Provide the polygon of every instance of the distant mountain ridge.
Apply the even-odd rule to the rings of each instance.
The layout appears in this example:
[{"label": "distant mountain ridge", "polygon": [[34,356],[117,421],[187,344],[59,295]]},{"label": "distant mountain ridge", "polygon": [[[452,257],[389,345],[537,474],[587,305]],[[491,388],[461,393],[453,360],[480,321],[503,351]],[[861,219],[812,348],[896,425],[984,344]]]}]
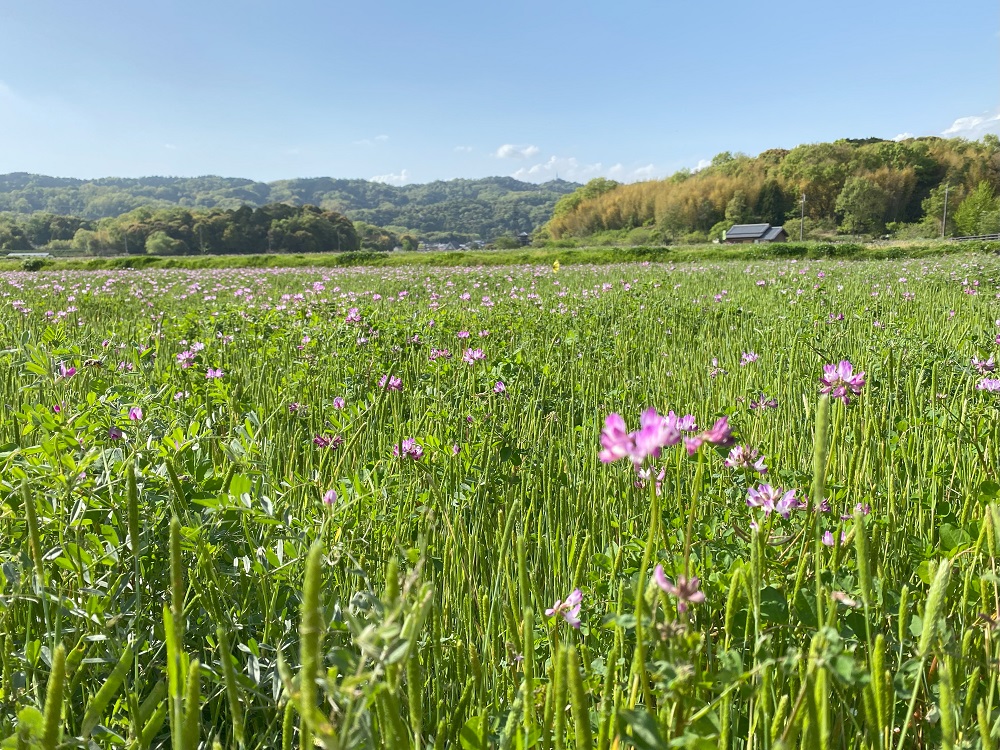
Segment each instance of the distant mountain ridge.
[{"label": "distant mountain ridge", "polygon": [[549,219],[557,199],[581,186],[561,179],[539,184],[523,182],[510,177],[447,180],[399,187],[361,179],[301,178],[267,182],[215,176],[77,179],[20,173],[0,174],[0,211],[26,214],[41,212],[95,219],[118,216],[139,207],[236,208],[247,205],[255,207],[278,202],[299,206],[309,204],[345,214],[351,219],[385,227],[405,228],[425,233],[452,233],[478,236],[485,239],[509,232],[532,231]]}]

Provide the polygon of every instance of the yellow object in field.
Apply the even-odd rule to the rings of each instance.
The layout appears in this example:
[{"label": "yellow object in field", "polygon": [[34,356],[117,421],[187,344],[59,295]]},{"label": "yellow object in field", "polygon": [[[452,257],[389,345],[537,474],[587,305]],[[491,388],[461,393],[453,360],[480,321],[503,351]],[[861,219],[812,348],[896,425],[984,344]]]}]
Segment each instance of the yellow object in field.
[{"label": "yellow object in field", "polygon": [[556,260],[553,264],[552,269],[553,267],[553,272],[556,273],[558,272],[560,268],[560,264],[558,260]]}]

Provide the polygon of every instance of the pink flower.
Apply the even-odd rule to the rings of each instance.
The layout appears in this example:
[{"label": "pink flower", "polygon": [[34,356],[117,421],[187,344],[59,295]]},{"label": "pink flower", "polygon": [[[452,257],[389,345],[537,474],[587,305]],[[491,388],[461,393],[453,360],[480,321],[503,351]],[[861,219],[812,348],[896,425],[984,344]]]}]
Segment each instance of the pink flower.
[{"label": "pink flower", "polygon": [[852,394],[858,395],[865,384],[864,372],[854,373],[852,363],[847,360],[843,360],[837,365],[830,364],[824,365],[824,374],[820,377],[821,386],[820,393],[829,394],[835,399],[840,399],[845,405],[849,403]]},{"label": "pink flower", "polygon": [[579,615],[582,602],[582,592],[579,588],[575,588],[567,597],[565,601],[560,600],[556,600],[552,607],[545,610],[545,616],[552,617],[562,615],[566,622],[575,628],[579,628],[580,624],[580,620]]},{"label": "pink flower", "polygon": [[424,452],[422,446],[412,438],[405,438],[401,444],[393,446],[393,456],[408,458],[412,460],[418,460],[422,457]]},{"label": "pink flower", "polygon": [[601,462],[610,463],[630,455],[635,447],[631,436],[628,432],[624,421],[620,415],[613,413],[606,416],[605,426],[601,434],[601,442],[603,449],[599,455]]},{"label": "pink flower", "polygon": [[345,406],[345,399],[342,397],[335,397],[332,403],[333,408],[338,410],[342,410]]},{"label": "pink flower", "polygon": [[995,392],[1000,391],[1000,379],[995,379],[985,378],[975,385],[976,390],[991,392]]},{"label": "pink flower", "polygon": [[751,351],[752,352],[743,352],[741,357],[740,366],[744,367],[751,363],[755,362],[760,357],[757,354]]},{"label": "pink flower", "polygon": [[640,416],[640,429],[631,433],[627,432],[624,420],[617,414],[608,414],[601,437],[603,449],[598,456],[603,463],[610,463],[625,457],[630,457],[637,469],[648,456],[659,458],[662,448],[678,444],[681,440],[683,430],[694,429],[694,418],[690,414],[680,418],[671,410],[666,417],[659,415],[654,408],[648,408]]},{"label": "pink flower", "polygon": [[757,472],[763,474],[767,472],[767,468],[764,462],[764,458],[756,449],[752,449],[748,446],[740,445],[736,445],[731,450],[729,455],[723,464],[729,468],[744,469],[749,469]]},{"label": "pink flower", "polygon": [[804,508],[805,504],[796,497],[796,489],[786,491],[780,488],[773,487],[768,484],[762,484],[755,488],[749,488],[747,492],[747,507],[755,507],[763,510],[765,517],[769,516],[772,512],[776,512],[784,518],[789,518],[792,511]]},{"label": "pink flower", "polygon": [[666,593],[678,599],[677,610],[682,613],[688,609],[689,604],[697,604],[705,601],[705,594],[700,590],[700,582],[698,577],[693,577],[689,580],[683,576],[679,576],[675,585],[666,577],[662,565],[657,565],[652,576],[658,587]]},{"label": "pink flower", "polygon": [[68,367],[63,363],[60,363],[59,368],[58,367],[60,377],[68,379],[74,376],[77,372],[76,368],[72,366]]},{"label": "pink flower", "polygon": [[452,447],[451,451],[453,456],[458,456],[461,450],[460,446],[458,444],[454,444]]},{"label": "pink flower", "polygon": [[995,365],[992,355],[988,360],[980,360],[975,357],[971,357],[971,365],[981,374],[994,371]]},{"label": "pink flower", "polygon": [[478,348],[470,348],[465,350],[463,357],[463,361],[470,365],[474,365],[477,361],[485,360],[485,355],[482,349]]},{"label": "pink flower", "polygon": [[711,444],[725,446],[729,445],[733,440],[732,431],[728,423],[728,418],[724,416],[718,419],[713,427],[699,434],[689,438],[685,438],[685,445],[689,455],[694,455],[702,445],[707,442]]},{"label": "pink flower", "polygon": [[764,409],[773,409],[778,407],[778,403],[776,399],[767,397],[762,395],[759,400],[753,399],[748,403],[751,410]]},{"label": "pink flower", "polygon": [[216,369],[208,368],[206,375],[206,379],[218,379],[223,377],[224,373],[221,368]]},{"label": "pink flower", "polygon": [[499,394],[506,394],[507,390],[504,383],[498,380],[493,389],[494,393]]},{"label": "pink flower", "polygon": [[298,402],[292,402],[288,404],[288,411],[294,414],[300,410],[301,406]]},{"label": "pink flower", "polygon": [[338,498],[338,494],[335,490],[331,488],[325,492],[322,499],[324,504],[331,508],[335,504]]},{"label": "pink flower", "polygon": [[382,376],[379,382],[379,387],[389,391],[401,391],[403,386],[401,378],[394,376],[391,377],[387,374]]},{"label": "pink flower", "polygon": [[468,331],[460,331],[457,333],[457,337],[461,339],[465,339],[469,338],[470,334]]},{"label": "pink flower", "polygon": [[189,368],[195,359],[195,353],[189,350],[185,350],[177,354],[176,357],[179,365],[184,369]]},{"label": "pink flower", "polygon": [[361,317],[358,308],[353,307],[349,309],[348,313],[345,317],[345,322],[350,323],[357,323],[361,322]]},{"label": "pink flower", "polygon": [[110,440],[114,441],[122,439],[123,433],[121,429],[116,426],[111,426],[108,432],[108,436]]}]

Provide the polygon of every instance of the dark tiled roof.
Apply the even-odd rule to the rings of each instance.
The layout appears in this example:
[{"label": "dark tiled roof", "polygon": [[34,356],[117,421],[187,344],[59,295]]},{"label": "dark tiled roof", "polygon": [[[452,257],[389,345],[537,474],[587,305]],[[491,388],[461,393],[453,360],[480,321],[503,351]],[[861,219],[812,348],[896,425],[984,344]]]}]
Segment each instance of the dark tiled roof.
[{"label": "dark tiled roof", "polygon": [[776,227],[772,227],[768,229],[761,239],[768,241],[772,241],[778,237],[783,231],[783,226],[778,226]]},{"label": "dark tiled roof", "polygon": [[750,238],[757,239],[763,237],[770,230],[770,225],[766,223],[750,224],[734,225],[731,229],[726,232],[726,239],[746,239]]}]

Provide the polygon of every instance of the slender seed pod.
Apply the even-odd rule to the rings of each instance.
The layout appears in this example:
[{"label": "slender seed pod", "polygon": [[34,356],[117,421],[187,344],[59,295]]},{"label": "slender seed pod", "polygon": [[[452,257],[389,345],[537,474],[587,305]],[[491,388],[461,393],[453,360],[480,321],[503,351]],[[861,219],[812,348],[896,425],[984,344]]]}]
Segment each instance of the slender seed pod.
[{"label": "slender seed pod", "polygon": [[981,744],[983,750],[997,750],[997,744],[991,733],[991,725],[989,711],[985,702],[980,701],[977,706],[977,720]]},{"label": "slender seed pod", "polygon": [[811,500],[814,507],[822,502],[825,496],[826,482],[826,467],[829,450],[830,405],[828,395],[822,395],[819,399],[816,410],[816,420],[814,444],[813,477]]},{"label": "slender seed pod", "polygon": [[184,750],[197,750],[199,744],[201,724],[200,664],[196,658],[189,664],[187,686],[185,693],[185,705],[182,738]]},{"label": "slender seed pod", "polygon": [[242,706],[240,701],[239,690],[228,633],[225,627],[221,625],[216,630],[227,699],[230,711],[230,721],[232,725],[234,738],[241,747],[244,743],[244,730]]},{"label": "slender seed pod", "polygon": [[576,742],[576,748],[593,748],[593,743],[589,707],[580,669],[580,662],[577,650],[574,646],[569,646],[566,662],[567,678],[575,726]]},{"label": "slender seed pod", "polygon": [[138,739],[139,750],[147,750],[153,741],[158,735],[166,720],[168,709],[168,703],[162,699],[143,726]]},{"label": "slender seed pod", "polygon": [[897,624],[898,631],[897,636],[899,642],[902,643],[906,640],[907,627],[909,623],[909,598],[910,590],[908,586],[904,584],[900,591],[900,598],[898,611]]},{"label": "slender seed pod", "polygon": [[284,711],[282,721],[281,750],[292,750],[294,730],[294,720],[295,710],[293,701],[289,700],[286,705]]},{"label": "slender seed pod", "polygon": [[410,653],[406,661],[407,693],[410,726],[414,741],[414,745],[417,750],[422,747],[422,692],[423,684],[418,652],[414,647]]},{"label": "slender seed pod", "polygon": [[499,742],[499,750],[510,750],[517,735],[517,730],[521,719],[521,715],[524,705],[524,685],[522,683],[500,735]]},{"label": "slender seed pod", "polygon": [[317,696],[317,679],[320,673],[322,630],[322,615],[320,605],[320,593],[322,574],[322,547],[318,541],[311,546],[307,556],[300,614],[300,658],[301,670],[299,687],[300,691],[300,747],[304,750],[312,750],[312,713],[316,710]]},{"label": "slender seed pod", "polygon": [[448,724],[447,719],[443,714],[437,724],[433,749],[434,750],[445,750],[448,734]]},{"label": "slender seed pod", "polygon": [[531,603],[531,595],[528,575],[526,555],[526,541],[523,533],[517,538],[518,587],[520,600],[520,606],[523,612]]},{"label": "slender seed pod", "polygon": [[885,672],[885,637],[881,633],[876,636],[872,652],[870,656],[870,676],[873,695],[876,710],[877,724],[880,733],[887,727],[887,716],[890,697],[885,692],[885,688],[882,677]]},{"label": "slender seed pod", "polygon": [[34,499],[29,490],[26,477],[22,482],[21,489],[22,498],[29,535],[29,548],[32,561],[34,565],[37,589],[40,593],[45,581],[39,523]]},{"label": "slender seed pod", "polygon": [[861,587],[862,600],[864,605],[867,617],[873,601],[873,586],[869,555],[867,533],[864,523],[864,518],[860,509],[856,509],[854,513],[854,521],[855,533],[854,538],[859,580]]},{"label": "slender seed pod", "polygon": [[953,680],[951,659],[946,656],[940,660],[938,672],[939,676],[939,704],[942,750],[953,750],[956,736],[956,728],[955,717],[956,705],[955,690]]},{"label": "slender seed pod", "polygon": [[60,738],[62,723],[63,693],[65,674],[66,651],[63,645],[59,644],[53,652],[52,661],[52,666],[47,685],[43,719],[43,732],[41,740],[41,750],[56,750]]},{"label": "slender seed pod", "polygon": [[162,703],[167,694],[167,685],[163,680],[159,680],[140,705],[138,711],[139,725],[145,725],[156,710]]},{"label": "slender seed pod", "polygon": [[567,687],[566,673],[567,647],[563,646],[557,650],[554,674],[553,712],[553,738],[555,750],[564,750],[565,746]]},{"label": "slender seed pod", "polygon": [[83,737],[87,738],[100,721],[104,711],[111,700],[118,692],[133,665],[133,653],[130,646],[126,646],[114,670],[88,704],[81,725],[80,732]]},{"label": "slender seed pod", "polygon": [[740,591],[743,586],[743,572],[741,567],[737,567],[733,571],[727,596],[725,608],[725,624],[724,631],[726,645],[730,642],[732,638],[733,625],[736,617]]},{"label": "slender seed pod", "polygon": [[179,520],[176,515],[172,517],[170,529],[170,559],[171,581],[171,612],[178,645],[182,648],[185,630],[184,615],[184,604],[185,592],[183,562],[181,548],[181,528]]},{"label": "slender seed pod", "polygon": [[534,635],[534,616],[533,609],[529,606],[524,609],[523,622],[523,658],[522,662],[524,691],[524,729],[529,733],[534,724],[534,692],[535,670]]},{"label": "slender seed pod", "polygon": [[787,693],[782,695],[775,710],[770,728],[770,738],[772,746],[776,744],[785,725],[790,703],[789,695]]},{"label": "slender seed pod", "polygon": [[614,703],[614,694],[616,686],[616,677],[621,646],[616,638],[606,665],[606,669],[599,714],[598,750],[607,750],[610,744],[612,711]]},{"label": "slender seed pod", "polygon": [[461,729],[464,725],[465,719],[475,686],[474,678],[470,677],[466,683],[457,705],[451,717],[452,720],[448,735],[449,739],[458,736]]},{"label": "slender seed pod", "polygon": [[384,602],[387,607],[392,608],[395,604],[399,596],[399,578],[398,563],[394,556],[389,558],[386,568],[386,582],[385,587]]},{"label": "slender seed pod", "polygon": [[926,657],[934,643],[934,639],[938,631],[937,623],[943,613],[952,564],[950,559],[946,558],[938,563],[938,565],[929,590],[924,612],[923,625],[918,648],[918,653],[921,658]]},{"label": "slender seed pod", "polygon": [[136,572],[138,569],[138,563],[140,556],[140,521],[137,483],[134,463],[129,463],[127,473],[127,489],[128,523],[129,541]]}]

